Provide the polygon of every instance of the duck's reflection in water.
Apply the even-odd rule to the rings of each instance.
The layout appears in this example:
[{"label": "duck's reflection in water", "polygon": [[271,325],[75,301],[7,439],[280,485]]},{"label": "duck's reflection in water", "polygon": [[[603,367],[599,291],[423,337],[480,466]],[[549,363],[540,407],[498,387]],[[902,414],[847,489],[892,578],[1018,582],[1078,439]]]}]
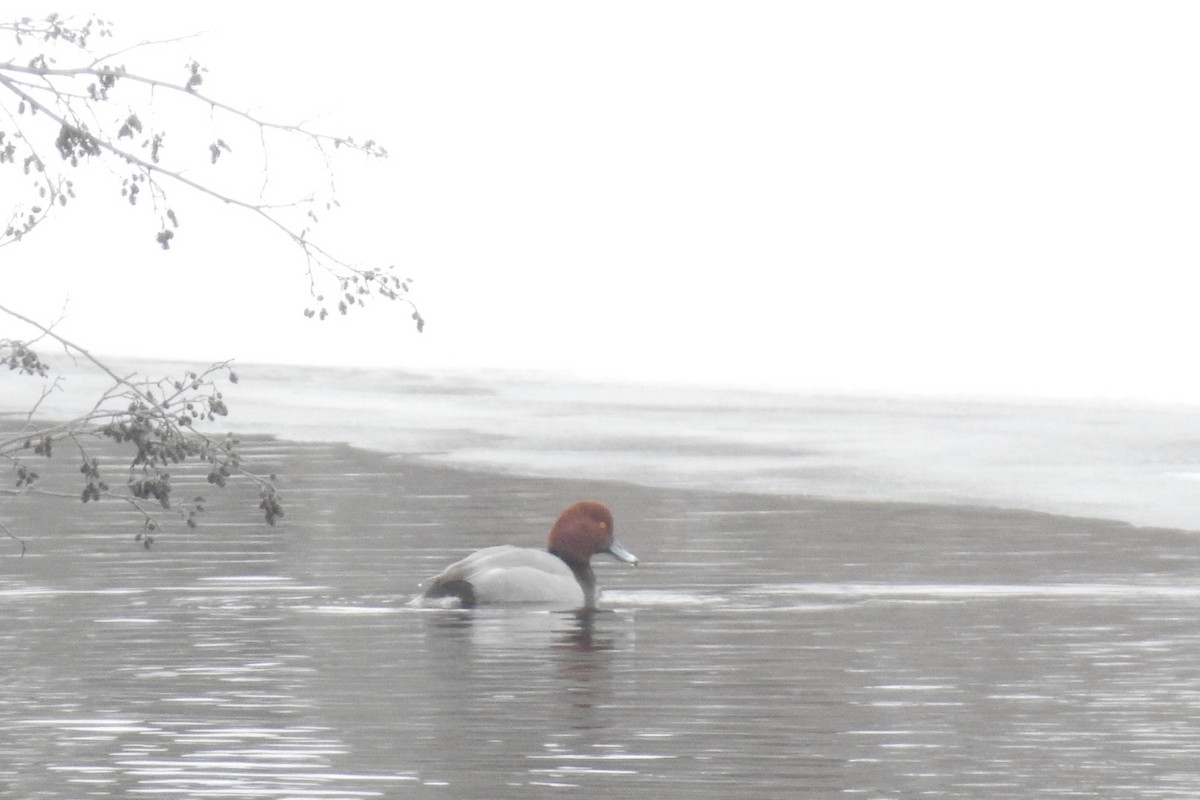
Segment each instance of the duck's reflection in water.
[{"label": "duck's reflection in water", "polygon": [[556,723],[567,729],[588,729],[603,724],[591,711],[610,705],[613,681],[613,662],[622,648],[620,616],[612,611],[586,609],[570,612],[503,609],[441,610],[429,614],[428,650],[436,651],[444,673],[459,672],[463,695],[475,695],[478,701],[487,705],[498,697],[499,690],[538,704],[540,708],[561,710],[569,715]]},{"label": "duck's reflection in water", "polygon": [[[467,642],[476,657],[520,657],[548,651],[589,652],[614,649],[613,630],[603,622],[617,619],[612,611],[591,609],[563,612],[529,609],[531,610],[498,609],[439,609],[428,614],[430,630],[436,632],[443,642]],[[434,640],[430,645],[439,646]]]}]

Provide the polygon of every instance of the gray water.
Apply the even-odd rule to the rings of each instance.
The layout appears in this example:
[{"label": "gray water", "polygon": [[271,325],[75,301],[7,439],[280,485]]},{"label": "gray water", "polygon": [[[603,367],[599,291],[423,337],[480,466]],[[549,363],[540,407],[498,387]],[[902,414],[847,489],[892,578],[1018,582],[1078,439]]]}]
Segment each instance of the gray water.
[{"label": "gray water", "polygon": [[[28,550],[0,540],[0,798],[509,798],[554,797],[871,798],[1200,797],[1200,591],[1196,535],[1101,521],[944,505],[847,503],[785,496],[683,491],[623,483],[550,481],[443,468],[334,446],[262,442],[249,448],[256,464],[279,473],[287,515],[276,529],[254,519],[255,494],[236,485],[211,507],[201,528],[170,530],[147,552],[131,540],[136,524],[120,506],[102,504],[76,516],[21,497],[0,507],[9,526],[20,525]],[[533,611],[419,609],[408,604],[419,581],[469,550],[500,541],[536,545],[559,508],[580,496],[602,497],[614,508],[620,539],[643,560],[639,568],[599,561],[606,611],[589,616]],[[181,472],[181,488],[203,481]]]}]

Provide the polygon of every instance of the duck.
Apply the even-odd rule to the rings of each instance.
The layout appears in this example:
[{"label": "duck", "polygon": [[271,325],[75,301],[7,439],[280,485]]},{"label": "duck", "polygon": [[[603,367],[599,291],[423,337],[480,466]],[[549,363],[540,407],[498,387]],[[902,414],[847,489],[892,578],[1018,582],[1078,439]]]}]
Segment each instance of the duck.
[{"label": "duck", "polygon": [[464,608],[500,604],[540,604],[560,610],[595,609],[599,594],[596,578],[590,562],[592,555],[606,554],[631,565],[638,565],[639,559],[615,541],[613,515],[603,503],[591,499],[573,503],[561,512],[550,529],[547,550],[509,545],[499,545],[481,549],[454,563],[421,585],[424,599],[448,598]]}]

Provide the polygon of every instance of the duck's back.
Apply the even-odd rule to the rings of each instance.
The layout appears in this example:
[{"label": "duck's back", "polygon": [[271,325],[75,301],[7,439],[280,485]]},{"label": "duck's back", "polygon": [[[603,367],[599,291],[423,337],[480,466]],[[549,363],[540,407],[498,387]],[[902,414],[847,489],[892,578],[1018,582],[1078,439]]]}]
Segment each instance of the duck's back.
[{"label": "duck's back", "polygon": [[464,606],[503,603],[545,604],[565,609],[579,608],[587,604],[584,589],[573,572],[560,558],[544,550],[501,545],[480,550],[453,564],[429,581],[423,596],[428,598],[457,597]]}]

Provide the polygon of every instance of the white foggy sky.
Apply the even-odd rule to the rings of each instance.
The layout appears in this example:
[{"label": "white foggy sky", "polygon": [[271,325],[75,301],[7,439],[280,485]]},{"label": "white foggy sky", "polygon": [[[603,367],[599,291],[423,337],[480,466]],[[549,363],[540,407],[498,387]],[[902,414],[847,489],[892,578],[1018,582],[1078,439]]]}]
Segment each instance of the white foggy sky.
[{"label": "white foggy sky", "polygon": [[[5,300],[45,317],[70,302],[62,331],[105,353],[420,367],[479,366],[568,370],[590,376],[826,389],[1128,397],[1200,401],[1200,371],[1194,367],[1200,215],[1200,8],[1190,3],[1024,2],[667,3],[651,2],[338,3],[274,12],[274,4],[105,2],[102,12],[133,39],[209,31],[189,47],[210,69],[208,88],[289,119],[319,115],[322,130],[379,138],[394,155],[380,170],[348,169],[335,249],[401,265],[430,324],[422,336],[384,306],[321,326],[305,321],[303,262],[282,239],[219,207],[197,204],[169,255],[154,248],[151,219],[127,213],[93,219],[72,208],[31,239],[0,251]],[[130,280],[142,274],[163,290],[152,323],[129,312]],[[88,4],[38,3],[24,13],[88,8]]]}]

